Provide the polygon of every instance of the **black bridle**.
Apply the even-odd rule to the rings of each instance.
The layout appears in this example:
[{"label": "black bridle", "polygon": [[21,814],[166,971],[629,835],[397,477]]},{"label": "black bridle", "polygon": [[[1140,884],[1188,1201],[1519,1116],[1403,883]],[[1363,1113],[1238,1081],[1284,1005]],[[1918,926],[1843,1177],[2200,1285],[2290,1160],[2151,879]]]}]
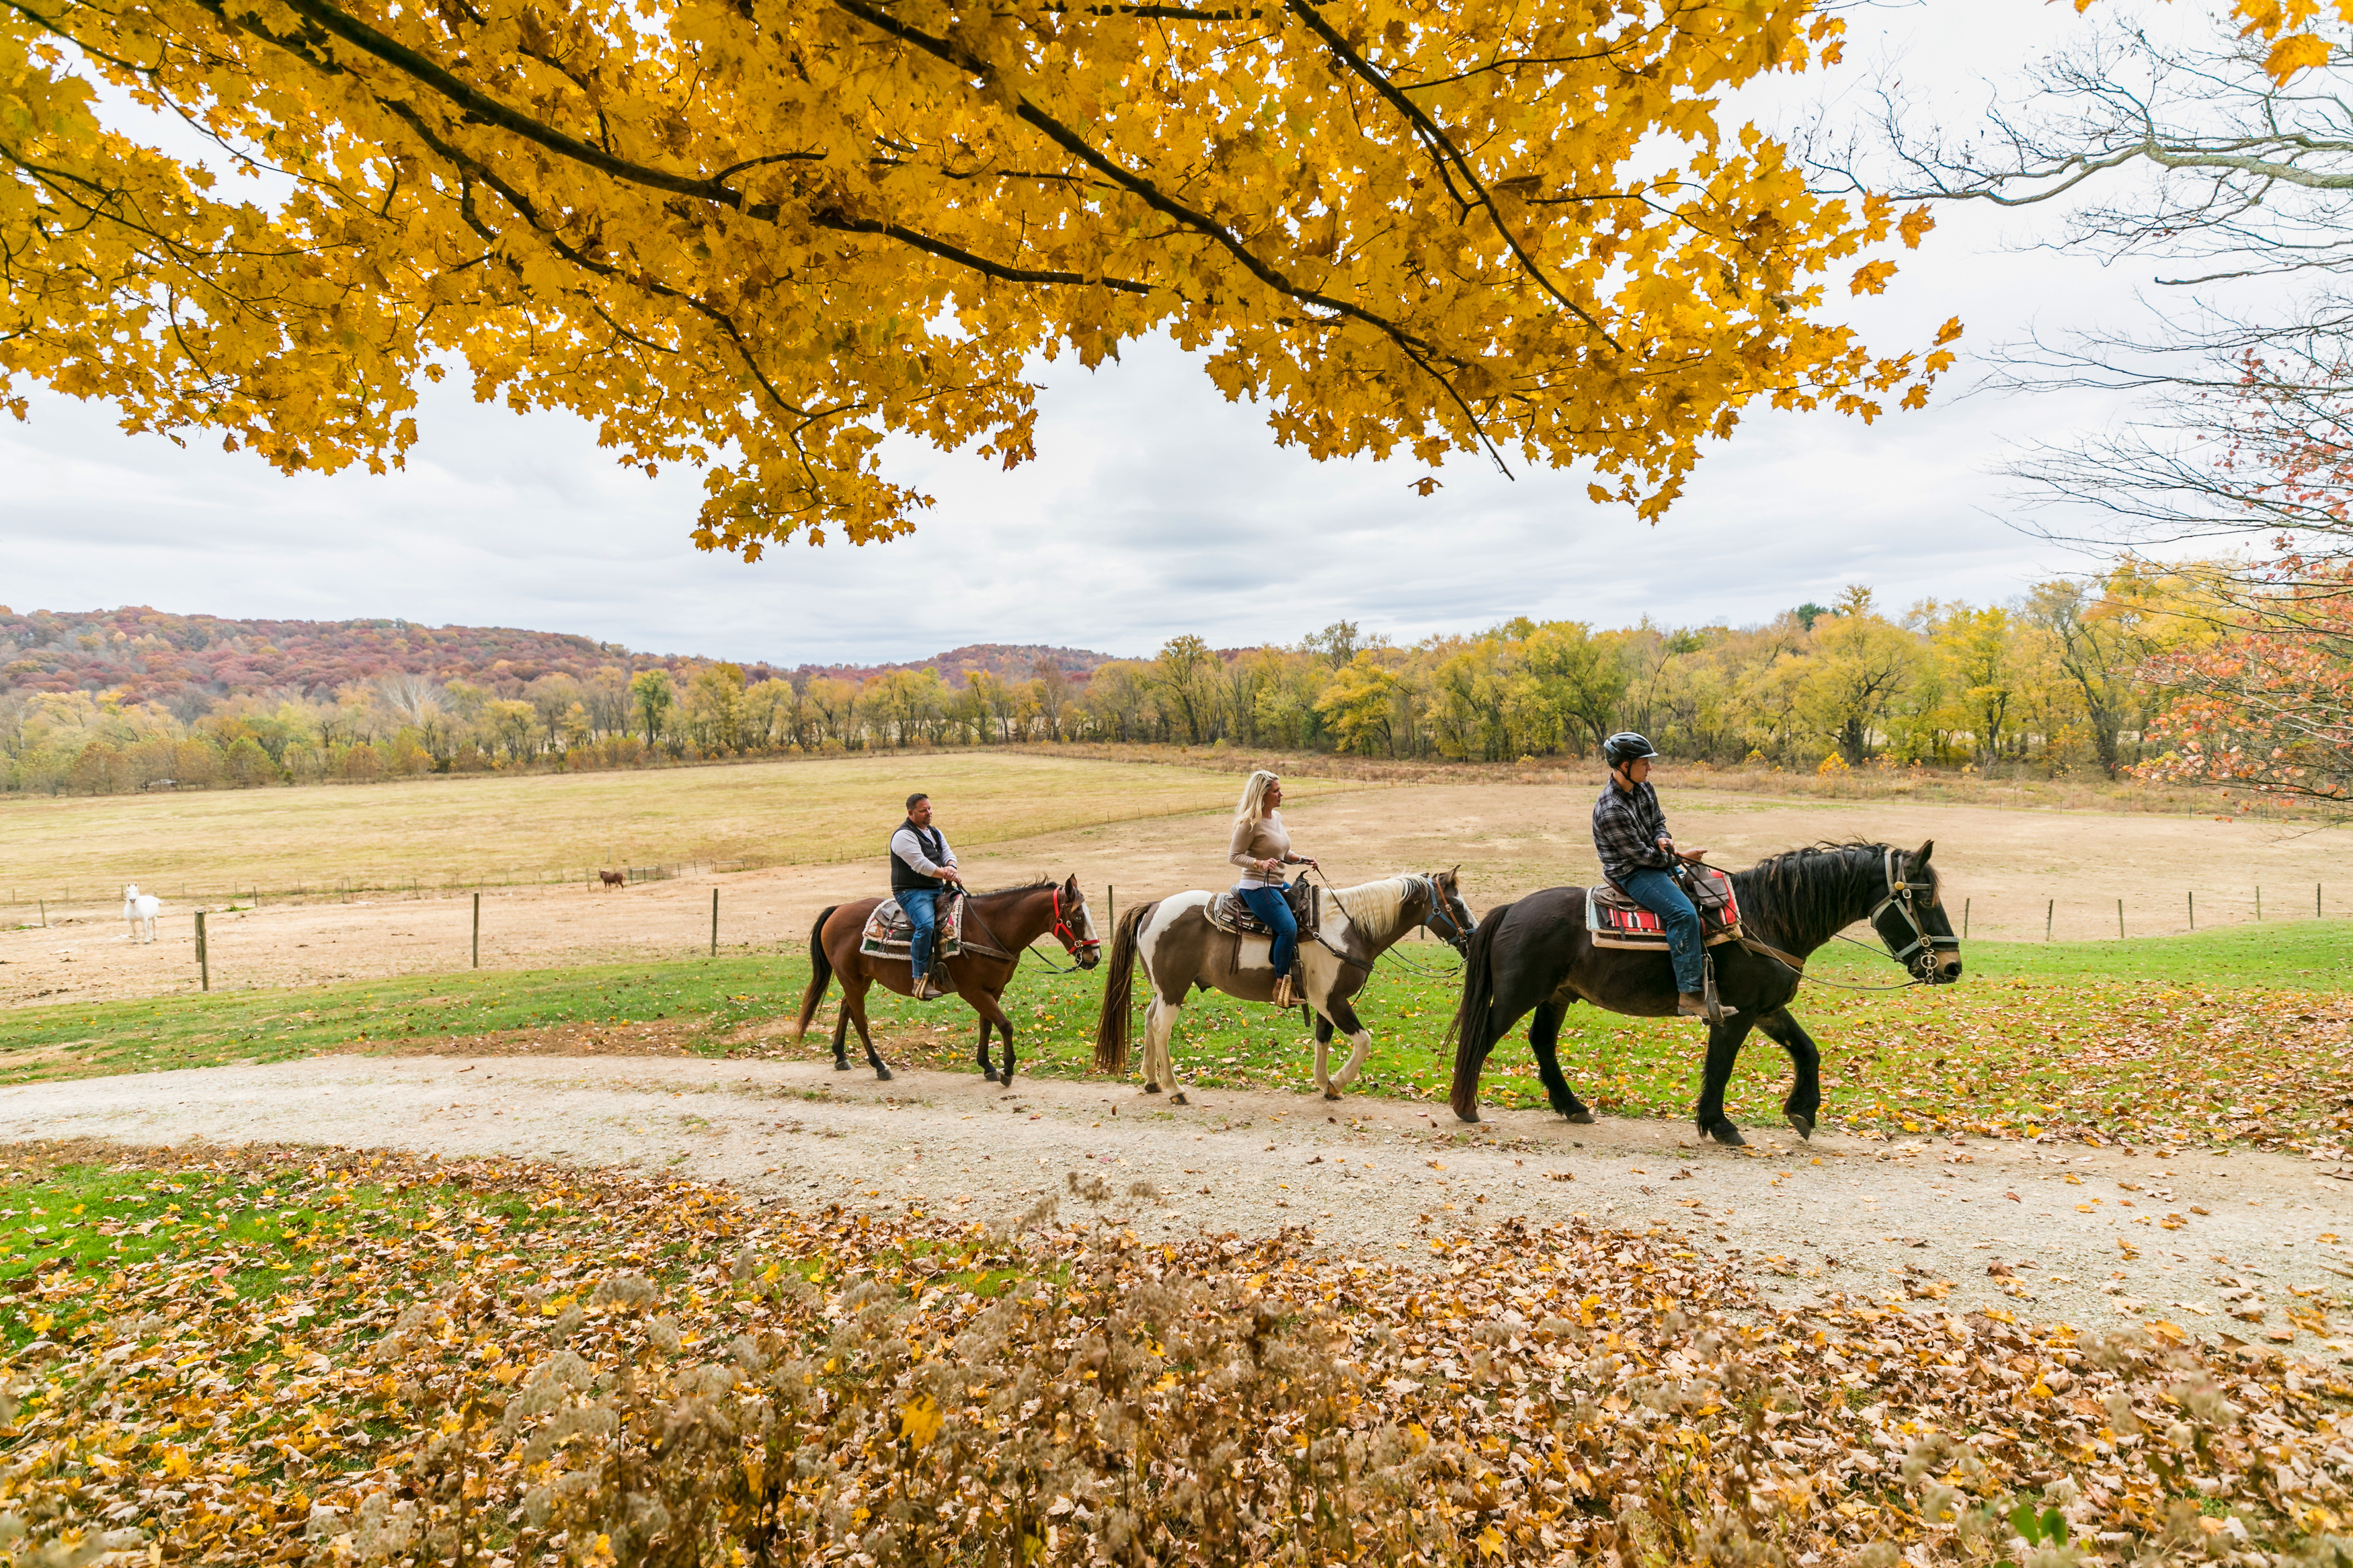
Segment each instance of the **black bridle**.
[{"label": "black bridle", "polygon": [[1934,882],[1915,882],[1909,878],[1908,856],[1905,875],[1899,876],[1897,867],[1898,851],[1891,847],[1883,851],[1886,892],[1866,917],[1892,958],[1921,980],[1932,983],[1939,951],[1958,952],[1960,941],[1949,933],[1940,936],[1928,932],[1919,917],[1915,894],[1934,893]]},{"label": "black bridle", "polygon": [[1466,956],[1473,922],[1467,907],[1457,894],[1440,888],[1435,877],[1409,874],[1427,887],[1430,911],[1422,923],[1461,954]]},{"label": "black bridle", "polygon": [[[1894,864],[1899,852],[1891,847],[1883,848],[1883,868],[1886,891],[1865,917],[1891,958],[1905,968],[1908,979],[1902,986],[1865,986],[1824,980],[1805,973],[1805,961],[1743,934],[1736,939],[1745,949],[1773,961],[1796,979],[1840,989],[1860,992],[1894,991],[1937,984],[1936,956],[1939,951],[1959,951],[1959,939],[1948,933],[1940,937],[1927,931],[1918,915],[1915,895],[1934,892],[1934,883],[1912,881],[1908,874],[1899,877]],[[1868,949],[1868,945],[1841,933],[1836,938]]]}]

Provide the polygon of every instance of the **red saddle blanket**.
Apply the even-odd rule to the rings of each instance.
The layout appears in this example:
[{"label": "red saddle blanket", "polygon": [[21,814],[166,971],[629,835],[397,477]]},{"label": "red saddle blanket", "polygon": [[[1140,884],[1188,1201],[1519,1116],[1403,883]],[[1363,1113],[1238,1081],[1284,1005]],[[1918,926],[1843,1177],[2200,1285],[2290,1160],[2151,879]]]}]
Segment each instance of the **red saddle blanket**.
[{"label": "red saddle blanket", "polygon": [[[1662,918],[1640,905],[1612,884],[1601,883],[1587,889],[1587,927],[1596,947],[1663,951],[1669,943]],[[1700,916],[1704,944],[1713,945],[1737,939],[1740,933],[1737,901],[1730,877],[1720,871],[1704,868],[1683,881],[1684,891],[1691,896]]]}]

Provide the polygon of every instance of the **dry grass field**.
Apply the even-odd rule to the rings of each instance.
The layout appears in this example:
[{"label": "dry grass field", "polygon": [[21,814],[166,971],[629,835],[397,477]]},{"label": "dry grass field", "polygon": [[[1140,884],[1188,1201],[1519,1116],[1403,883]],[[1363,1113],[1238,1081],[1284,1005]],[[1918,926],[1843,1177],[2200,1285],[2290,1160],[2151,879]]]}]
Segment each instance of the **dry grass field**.
[{"label": "dry grass field", "polygon": [[[0,802],[0,901],[82,905],[115,900],[126,882],[179,902],[241,893],[535,881],[598,866],[820,864],[875,854],[913,788],[934,794],[955,844],[972,847],[1112,823],[1230,808],[1239,783],[1231,774],[1199,769],[973,751],[631,772],[442,778],[360,786],[324,785],[132,796],[15,798]],[[1361,785],[1303,778],[1293,792],[1299,800]]]},{"label": "dry grass field", "polygon": [[[1230,882],[1224,819],[1239,781],[1230,772],[993,752],[609,774],[466,779],[437,784],[232,792],[199,796],[19,803],[0,809],[1,880],[49,881],[48,926],[24,902],[0,920],[0,1007],[185,994],[196,988],[193,911],[209,903],[209,954],[214,988],[295,987],[466,970],[473,963],[473,900],[450,879],[482,880],[480,964],[501,970],[689,957],[709,951],[716,889],[723,954],[800,952],[818,910],[883,889],[882,844],[911,781],[933,791],[976,886],[1075,872],[1092,893],[1115,884],[1119,902]],[[2130,939],[2182,933],[2194,890],[2200,930],[2253,921],[2260,886],[2267,921],[2311,919],[2316,882],[2332,921],[2353,913],[2353,833],[2226,820],[1910,800],[1783,799],[1682,785],[1666,797],[1676,829],[1731,867],[1816,839],[1937,840],[1936,861],[1973,940],[2024,942],[2071,942],[2116,938],[2119,899]],[[1547,886],[1593,880],[1588,787],[1482,780],[1382,783],[1295,777],[1290,826],[1336,884],[1458,864],[1475,910]],[[156,943],[126,942],[114,889],[133,879],[164,900]],[[608,892],[577,879],[590,858],[615,865],[689,864],[695,872]],[[384,887],[417,878],[421,891],[334,893],[339,877]],[[259,886],[262,906],[223,909],[226,889]],[[53,895],[69,872],[83,889],[65,907]],[[537,872],[569,864],[573,879],[543,884]]]}]

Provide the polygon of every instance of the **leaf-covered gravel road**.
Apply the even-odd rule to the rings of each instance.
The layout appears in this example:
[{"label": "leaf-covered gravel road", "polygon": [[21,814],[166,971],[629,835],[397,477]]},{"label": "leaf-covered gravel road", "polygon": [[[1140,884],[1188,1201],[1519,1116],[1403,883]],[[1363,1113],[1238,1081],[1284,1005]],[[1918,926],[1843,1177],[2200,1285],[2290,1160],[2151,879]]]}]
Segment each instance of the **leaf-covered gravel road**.
[{"label": "leaf-covered gravel road", "polygon": [[1754,1128],[1748,1152],[1696,1145],[1685,1124],[1616,1120],[1574,1128],[1543,1111],[1501,1110],[1479,1130],[1460,1129],[1443,1107],[1251,1091],[1205,1091],[1193,1108],[1172,1108],[1109,1084],[1027,1079],[1008,1092],[967,1075],[913,1071],[886,1085],[808,1063],[645,1058],[334,1058],[17,1086],[0,1090],[0,1139],[98,1137],[131,1143],[264,1141],[616,1166],[721,1182],[787,1204],[1005,1221],[1078,1173],[1157,1190],[1134,1226],[1145,1241],[1310,1228],[1318,1245],[1345,1256],[1440,1259],[1461,1236],[1517,1215],[1541,1225],[1583,1215],[1609,1226],[1662,1226],[1747,1275],[1767,1299],[1788,1306],[1826,1296],[1924,1300],[2099,1330],[2160,1322],[2332,1361],[2345,1347],[2330,1314],[2353,1279],[2353,1166],[2277,1154],[1823,1132],[1810,1145],[1783,1131]]}]

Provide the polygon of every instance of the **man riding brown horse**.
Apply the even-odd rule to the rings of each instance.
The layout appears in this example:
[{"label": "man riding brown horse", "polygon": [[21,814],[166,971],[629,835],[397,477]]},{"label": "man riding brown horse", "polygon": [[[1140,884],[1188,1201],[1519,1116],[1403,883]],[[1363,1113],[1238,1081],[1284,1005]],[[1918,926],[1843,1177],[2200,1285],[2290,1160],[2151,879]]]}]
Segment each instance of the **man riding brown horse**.
[{"label": "man riding brown horse", "polygon": [[914,1000],[928,1001],[948,994],[930,971],[935,941],[939,901],[944,894],[952,898],[963,892],[956,859],[941,832],[932,826],[933,806],[927,795],[917,793],[907,797],[907,818],[892,834],[889,843],[892,894],[908,918],[911,929],[910,952]]}]

